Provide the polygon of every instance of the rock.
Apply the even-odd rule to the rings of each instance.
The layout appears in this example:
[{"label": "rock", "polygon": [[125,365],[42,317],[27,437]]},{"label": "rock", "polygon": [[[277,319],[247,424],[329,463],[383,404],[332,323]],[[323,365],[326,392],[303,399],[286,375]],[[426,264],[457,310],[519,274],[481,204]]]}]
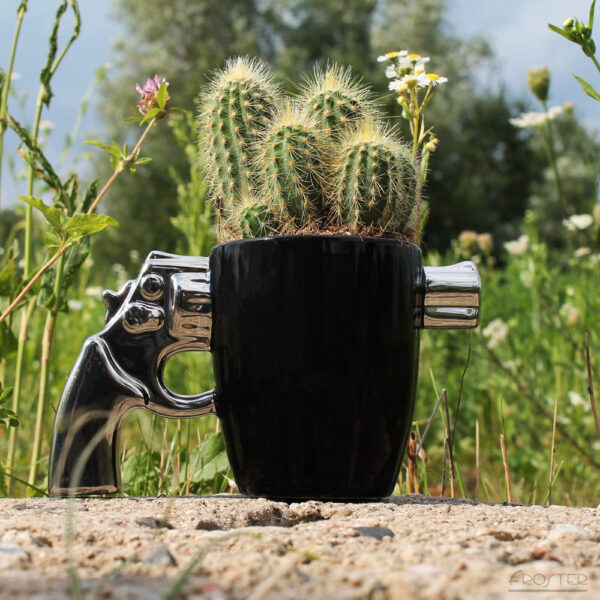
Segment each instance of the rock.
[{"label": "rock", "polygon": [[373,526],[369,527],[355,527],[354,530],[361,536],[368,537],[372,537],[378,540],[381,540],[385,537],[390,537],[392,538],[396,536],[389,528],[377,526]]},{"label": "rock", "polygon": [[177,566],[177,562],[172,555],[166,545],[161,544],[149,550],[143,562],[147,564],[151,564],[166,567],[173,566]]},{"label": "rock", "polygon": [[196,530],[213,531],[218,530],[222,530],[222,527],[213,519],[202,519],[196,523]]},{"label": "rock", "polygon": [[30,564],[30,560],[29,556],[20,545],[13,543],[2,543],[0,546],[0,570],[19,568],[25,568]]}]

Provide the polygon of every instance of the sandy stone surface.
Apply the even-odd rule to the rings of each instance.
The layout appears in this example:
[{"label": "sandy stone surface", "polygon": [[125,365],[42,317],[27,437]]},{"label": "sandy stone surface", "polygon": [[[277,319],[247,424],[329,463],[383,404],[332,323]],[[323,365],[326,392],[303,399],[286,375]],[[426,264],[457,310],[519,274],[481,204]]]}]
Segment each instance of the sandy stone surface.
[{"label": "sandy stone surface", "polygon": [[224,600],[245,598],[251,600],[319,598],[380,600],[477,598],[519,600],[539,597],[600,599],[600,509],[486,504],[413,495],[362,504],[308,502],[292,504],[228,495],[206,497],[90,499],[73,501],[54,499],[0,499],[0,597],[13,599],[114,598],[130,600],[173,598]]}]

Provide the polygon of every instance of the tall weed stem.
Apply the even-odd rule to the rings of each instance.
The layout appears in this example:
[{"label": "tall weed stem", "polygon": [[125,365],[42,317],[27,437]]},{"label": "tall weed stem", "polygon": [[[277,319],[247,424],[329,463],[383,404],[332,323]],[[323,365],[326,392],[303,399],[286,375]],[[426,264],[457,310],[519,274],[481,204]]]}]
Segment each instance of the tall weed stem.
[{"label": "tall weed stem", "polygon": [[27,0],[22,0],[17,12],[17,20],[14,33],[9,57],[9,61],[6,73],[6,77],[0,98],[0,211],[2,206],[1,198],[2,190],[1,182],[2,178],[3,150],[3,146],[4,134],[6,130],[6,125],[4,119],[7,109],[8,98],[10,90],[12,76],[17,47],[24,15],[27,9]]},{"label": "tall weed stem", "polygon": [[568,209],[565,198],[561,179],[558,167],[555,145],[555,141],[554,132],[548,110],[547,102],[542,102],[542,104],[546,118],[545,117],[546,139],[546,147],[549,161],[553,174],[557,191],[558,202],[565,217],[568,213]]},{"label": "tall weed stem", "polygon": [[38,469],[38,463],[41,449],[43,424],[49,379],[50,359],[51,359],[55,328],[58,315],[63,299],[62,294],[64,266],[65,261],[63,254],[58,260],[54,285],[54,303],[47,315],[43,334],[41,358],[40,385],[38,395],[32,452],[29,468],[28,484],[31,486],[35,485]]}]

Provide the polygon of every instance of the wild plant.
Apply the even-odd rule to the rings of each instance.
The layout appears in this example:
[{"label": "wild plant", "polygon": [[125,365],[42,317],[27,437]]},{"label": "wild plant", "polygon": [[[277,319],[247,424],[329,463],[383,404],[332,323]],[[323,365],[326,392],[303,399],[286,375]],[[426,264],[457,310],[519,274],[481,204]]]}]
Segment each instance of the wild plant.
[{"label": "wild plant", "polygon": [[[140,95],[135,120],[145,127],[133,149],[90,141],[110,154],[114,172],[101,189],[95,180],[84,190],[76,173],[62,178],[44,152],[40,142],[40,124],[43,110],[49,106],[52,98],[51,82],[65,55],[79,35],[82,24],[77,0],[65,0],[59,3],[55,20],[51,28],[48,56],[40,75],[40,85],[32,128],[28,129],[17,121],[10,111],[8,104],[12,82],[11,75],[22,23],[27,10],[27,0],[22,0],[17,11],[17,20],[7,74],[0,78],[0,140],[7,128],[15,132],[21,143],[19,152],[28,166],[26,193],[19,198],[25,203],[24,246],[20,247],[15,236],[0,258],[0,297],[4,298],[0,312],[0,382],[4,381],[7,375],[7,359],[14,359],[13,386],[4,389],[0,383],[0,418],[11,426],[4,472],[11,480],[21,480],[15,475],[16,425],[23,393],[26,349],[37,340],[28,340],[29,327],[38,314],[44,318],[40,360],[40,382],[36,405],[27,483],[31,489],[36,489],[45,412],[47,407],[50,376],[50,363],[59,312],[67,311],[67,296],[90,251],[90,237],[108,227],[118,225],[109,215],[95,214],[98,205],[117,177],[125,171],[133,171],[151,159],[139,155],[141,146],[153,127],[168,114],[176,110],[171,108],[167,81],[156,76],[137,88]],[[73,32],[65,46],[59,51],[58,42],[61,19],[70,7],[74,16]],[[44,223],[43,237],[34,237],[34,210]],[[13,319],[17,310],[20,318],[17,339]],[[35,267],[33,262],[41,255],[39,266]],[[5,405],[12,396],[11,408]],[[42,196],[52,199],[49,205]]]},{"label": "wild plant", "polygon": [[415,184],[414,189],[414,213],[413,217],[416,241],[420,240],[426,214],[422,205],[423,201],[422,196],[427,177],[430,155],[435,151],[438,141],[433,132],[432,128],[426,128],[424,111],[433,98],[434,90],[437,86],[447,82],[447,78],[433,72],[427,73],[425,66],[431,59],[415,53],[410,53],[406,50],[388,52],[378,57],[378,62],[389,62],[385,72],[390,81],[389,89],[398,93],[397,100],[402,109],[402,117],[408,122],[412,138],[412,158],[414,169]]},{"label": "wild plant", "polygon": [[[596,46],[592,37],[593,31],[594,16],[596,0],[593,0],[590,6],[588,20],[587,24],[576,18],[570,17],[564,22],[562,27],[550,24],[547,26],[553,31],[579,46],[585,55],[590,58],[600,74],[600,63],[596,55]],[[600,101],[600,93],[587,81],[574,74],[573,75],[585,93],[597,101]]]}]

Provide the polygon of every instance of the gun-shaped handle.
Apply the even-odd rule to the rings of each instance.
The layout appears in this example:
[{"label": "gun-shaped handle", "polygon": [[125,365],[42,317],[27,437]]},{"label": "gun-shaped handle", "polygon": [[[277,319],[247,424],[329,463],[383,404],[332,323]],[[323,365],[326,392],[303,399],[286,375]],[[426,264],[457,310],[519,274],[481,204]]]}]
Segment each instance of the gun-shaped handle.
[{"label": "gun-shaped handle", "polygon": [[470,261],[465,261],[454,265],[442,267],[424,267],[424,284],[420,327],[426,329],[470,329],[478,326],[480,317],[481,291],[481,279],[476,265]]},{"label": "gun-shaped handle", "polygon": [[104,298],[107,306],[106,329],[86,341],[69,376],[57,409],[50,462],[49,487],[53,496],[98,494],[118,492],[120,485],[120,470],[117,463],[117,431],[124,414],[134,407],[143,407],[159,415],[179,418],[214,413],[213,390],[194,396],[177,395],[168,389],[162,379],[165,364],[173,354],[185,351],[210,350],[211,325],[210,278],[207,258],[184,257],[155,252],[150,254],[137,280],[128,283],[120,293],[105,292]]}]

